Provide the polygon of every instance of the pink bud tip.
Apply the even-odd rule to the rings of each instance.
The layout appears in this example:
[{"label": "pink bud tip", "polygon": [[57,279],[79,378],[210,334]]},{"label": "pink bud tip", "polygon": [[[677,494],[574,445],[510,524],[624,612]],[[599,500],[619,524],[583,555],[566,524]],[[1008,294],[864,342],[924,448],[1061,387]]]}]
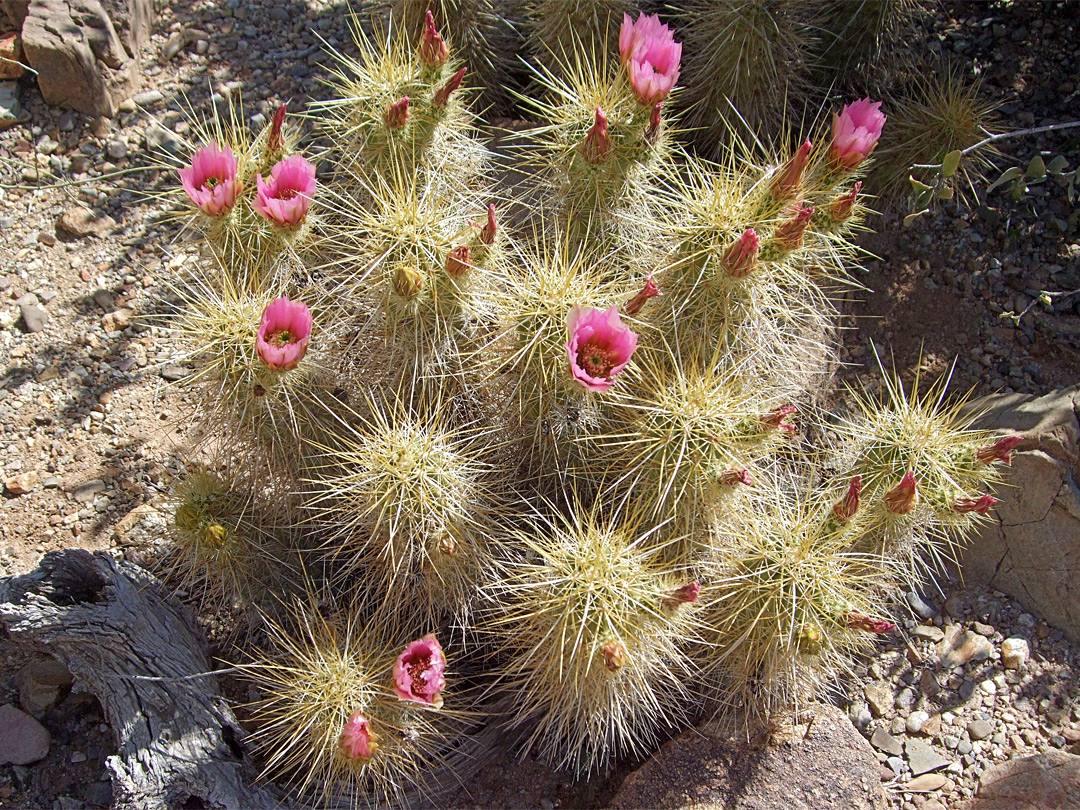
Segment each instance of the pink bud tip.
[{"label": "pink bud tip", "polygon": [[567,323],[569,339],[565,345],[568,354],[572,378],[590,391],[605,392],[612,387],[617,376],[624,370],[636,348],[638,335],[623,324],[615,305],[605,312],[595,308],[574,306],[568,314]]},{"label": "pink bud tip", "polygon": [[305,218],[317,186],[315,166],[306,160],[302,155],[294,154],[276,163],[271,170],[271,179],[268,184],[261,175],[256,175],[257,194],[253,207],[265,219],[279,226],[290,228],[299,225]]},{"label": "pink bud tip", "polygon": [[404,96],[398,101],[391,104],[384,115],[384,120],[387,126],[392,129],[398,129],[405,126],[410,114],[409,108],[410,100],[409,96]]},{"label": "pink bud tip", "polygon": [[887,491],[884,497],[886,508],[891,512],[898,515],[906,515],[910,513],[918,506],[919,496],[917,483],[914,474],[909,471],[896,486]]},{"label": "pink bud tip", "polygon": [[626,658],[626,651],[622,644],[613,641],[607,643],[601,647],[601,652],[604,658],[605,667],[610,671],[615,672],[622,668],[625,664]]},{"label": "pink bud tip", "polygon": [[988,464],[997,461],[1010,466],[1014,452],[1018,445],[1023,441],[1023,437],[1019,435],[1014,435],[999,439],[992,445],[978,449],[976,454],[978,461]]},{"label": "pink bud tip", "polygon": [[286,114],[286,104],[283,103],[278,107],[273,118],[267,142],[266,150],[268,155],[277,156],[284,150],[284,140],[283,127]]},{"label": "pink bud tip", "polygon": [[376,752],[378,748],[376,735],[372,732],[368,719],[358,710],[353,712],[343,729],[340,740],[340,746],[342,751],[347,758],[364,762],[370,759]]},{"label": "pink bud tip", "polygon": [[664,103],[661,101],[654,105],[650,114],[649,123],[645,133],[645,140],[651,144],[655,143],[659,133],[661,122],[661,109]]},{"label": "pink bud tip", "polygon": [[850,218],[854,209],[855,204],[862,187],[862,180],[856,182],[850,190],[844,194],[836,198],[829,207],[829,218],[835,222],[843,222]]},{"label": "pink bud tip", "polygon": [[696,603],[699,598],[701,587],[699,581],[695,580],[678,588],[668,592],[662,600],[662,607],[667,610],[673,610],[682,604],[692,603]]},{"label": "pink bud tip", "polygon": [[467,67],[462,67],[452,76],[448,80],[445,85],[436,92],[432,102],[433,106],[438,108],[446,105],[450,97],[461,85],[465,76],[467,71]]},{"label": "pink bud tip", "polygon": [[283,296],[271,302],[264,311],[261,324],[256,337],[256,350],[261,360],[273,371],[290,370],[295,368],[306,353],[313,325],[313,320],[307,306],[302,302],[294,302]]},{"label": "pink bud tip", "polygon": [[842,523],[846,523],[854,517],[860,505],[860,497],[862,489],[862,479],[861,475],[855,475],[851,480],[848,490],[845,496],[835,504],[832,511],[835,517]]},{"label": "pink bud tip", "polygon": [[722,485],[731,486],[739,484],[747,486],[753,486],[753,481],[749,469],[729,469],[721,472],[719,476],[719,480]]},{"label": "pink bud tip", "polygon": [[429,8],[425,16],[425,29],[421,41],[419,55],[422,62],[429,67],[438,67],[445,63],[449,55],[449,49],[443,38],[436,28],[433,14]]},{"label": "pink bud tip", "polygon": [[896,625],[888,621],[873,619],[854,611],[848,611],[843,614],[842,624],[849,628],[877,634],[884,634],[895,630]]},{"label": "pink bud tip", "polygon": [[974,512],[983,516],[987,515],[990,509],[994,507],[999,501],[989,494],[984,494],[977,499],[966,497],[959,498],[954,501],[952,505],[953,510],[961,514]]},{"label": "pink bud tip", "polygon": [[760,239],[753,228],[748,228],[743,233],[724,253],[721,260],[722,267],[729,276],[738,279],[746,278],[756,268],[758,251],[760,247]]},{"label": "pink bud tip", "polygon": [[655,283],[651,273],[646,279],[643,288],[628,301],[624,308],[625,315],[633,316],[638,315],[647,301],[662,294],[660,289]]},{"label": "pink bud tip", "polygon": [[619,40],[620,60],[625,69],[630,85],[638,101],[643,105],[652,106],[666,97],[674,87],[679,77],[682,45],[674,40],[673,33],[666,24],[661,24],[658,16],[640,13],[635,23],[628,14],[624,14]]},{"label": "pink bud tip", "polygon": [[808,205],[800,205],[793,217],[780,224],[774,234],[774,243],[781,249],[787,251],[795,250],[802,245],[805,233],[815,209]]},{"label": "pink bud tip", "polygon": [[446,271],[451,277],[458,278],[462,276],[471,269],[473,260],[471,250],[468,245],[461,245],[451,250],[448,254],[445,267]]},{"label": "pink bud tip", "polygon": [[879,141],[886,118],[880,111],[881,103],[867,98],[855,101],[844,107],[839,115],[833,115],[832,142],[830,152],[833,164],[839,169],[849,171],[858,166],[873,150]]},{"label": "pink bud tip", "polygon": [[596,107],[594,121],[581,146],[582,152],[588,162],[594,165],[602,163],[608,156],[612,149],[612,143],[608,133],[608,121],[603,109]]},{"label": "pink bud tip", "polygon": [[774,195],[781,199],[788,199],[801,184],[803,174],[808,163],[810,152],[812,148],[812,142],[807,138],[792,157],[782,166],[778,169],[771,186]]},{"label": "pink bud tip", "polygon": [[786,422],[785,419],[796,412],[796,407],[792,405],[784,405],[775,409],[761,418],[762,423],[767,426],[773,428],[792,434],[795,434],[795,426]]},{"label": "pink bud tip", "polygon": [[409,644],[398,658],[393,668],[394,692],[401,699],[441,708],[443,701],[441,692],[445,687],[445,678],[446,660],[443,651],[434,634],[429,634]]},{"label": "pink bud tip", "polygon": [[487,217],[485,225],[481,229],[477,238],[485,245],[490,246],[494,244],[498,229],[495,212],[495,208],[494,204],[489,204],[487,212]]}]

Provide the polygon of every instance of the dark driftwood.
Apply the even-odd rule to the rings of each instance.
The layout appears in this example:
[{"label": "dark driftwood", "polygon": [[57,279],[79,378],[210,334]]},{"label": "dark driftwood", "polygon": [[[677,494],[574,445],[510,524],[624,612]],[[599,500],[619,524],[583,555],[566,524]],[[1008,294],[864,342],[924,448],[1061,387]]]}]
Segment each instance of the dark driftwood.
[{"label": "dark driftwood", "polygon": [[220,808],[277,808],[283,803],[279,795],[244,781],[250,774],[241,745],[244,734],[210,674],[205,652],[205,642],[188,612],[149,574],[137,566],[78,549],[47,553],[36,572],[0,580],[0,618],[13,638],[62,661],[83,687],[97,696],[117,741],[118,753],[108,759],[118,810],[163,810],[187,805]]}]

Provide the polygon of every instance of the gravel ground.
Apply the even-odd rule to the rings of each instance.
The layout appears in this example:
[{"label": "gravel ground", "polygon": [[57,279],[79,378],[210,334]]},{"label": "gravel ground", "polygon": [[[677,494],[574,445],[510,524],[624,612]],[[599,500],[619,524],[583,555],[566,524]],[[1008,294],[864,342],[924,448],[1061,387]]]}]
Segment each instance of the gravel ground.
[{"label": "gravel ground", "polygon": [[[0,183],[19,185],[0,192],[0,480],[9,486],[0,501],[0,576],[30,570],[44,551],[72,546],[125,549],[133,525],[159,502],[182,466],[195,416],[180,390],[168,385],[184,376],[165,322],[153,320],[185,254],[158,194],[176,182],[174,173],[156,170],[152,146],[178,144],[192,133],[184,110],[242,101],[252,127],[261,126],[280,102],[299,112],[320,93],[327,62],[320,43],[347,48],[346,6],[322,2],[178,2],[162,9],[147,53],[144,89],[115,120],[96,120],[45,106],[29,77],[19,88],[31,122],[0,133]],[[843,378],[874,382],[874,346],[909,381],[916,372],[943,372],[957,359],[952,391],[1044,393],[1080,378],[1080,295],[1033,307],[1016,326],[999,313],[1024,310],[1040,292],[1080,289],[1080,223],[1060,188],[1047,184],[1015,204],[999,191],[972,207],[947,206],[903,229],[896,213],[873,219],[864,246],[878,257],[867,262],[866,293],[850,295],[841,353]],[[850,685],[852,719],[876,744],[895,808],[947,806],[971,792],[982,769],[1011,755],[1078,744],[1076,648],[997,594],[956,592],[918,625],[908,622],[910,645],[886,646],[857,674],[877,693],[876,710],[860,684]],[[1080,5],[945,3],[935,16],[929,46],[978,67],[988,97],[1002,101],[1002,119],[1017,128],[1064,121],[1077,110]],[[87,789],[102,773],[109,742],[97,707],[68,699],[44,717],[54,743],[47,760],[28,768],[0,767],[0,805],[76,808],[102,800],[101,788]],[[529,763],[507,785],[488,777],[472,798],[488,807],[588,805],[588,797]],[[989,658],[940,667],[936,636],[955,625],[985,640]],[[1080,164],[1080,144],[1075,131],[1008,143],[1008,152],[1021,165],[1039,148]],[[914,794],[909,741],[924,742],[946,760],[943,785]],[[26,661],[5,642],[0,678],[6,700],[17,700],[14,674]],[[1017,669],[1003,669],[1002,640],[1016,636],[1027,640],[1031,657]],[[81,237],[56,225],[86,205],[99,216],[91,222],[69,222]],[[59,187],[42,183],[45,173],[72,183]]]}]

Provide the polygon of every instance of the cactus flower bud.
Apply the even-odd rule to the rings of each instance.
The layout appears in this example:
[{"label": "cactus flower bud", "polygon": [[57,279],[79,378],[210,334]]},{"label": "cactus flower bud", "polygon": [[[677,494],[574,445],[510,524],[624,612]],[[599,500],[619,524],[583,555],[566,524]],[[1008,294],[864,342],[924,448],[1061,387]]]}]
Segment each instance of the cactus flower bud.
[{"label": "cactus flower bud", "polygon": [[448,255],[445,266],[445,270],[451,277],[458,278],[462,276],[472,268],[472,254],[469,245],[461,245],[451,250]]},{"label": "cactus flower bud", "polygon": [[869,98],[864,98],[845,106],[839,115],[833,117],[831,155],[833,163],[837,168],[849,171],[856,168],[873,150],[879,141],[886,117],[880,110],[881,102],[874,102]]},{"label": "cactus flower bud", "polygon": [[643,288],[628,301],[624,307],[625,314],[632,316],[638,315],[648,299],[662,295],[660,288],[654,282],[652,273],[646,279]]},{"label": "cactus flower bud", "polygon": [[848,490],[845,496],[835,504],[832,510],[834,516],[842,523],[847,523],[856,513],[860,504],[860,498],[862,487],[862,475],[855,475],[851,480]]},{"label": "cactus flower bud", "polygon": [[286,104],[282,103],[277,109],[271,124],[264,153],[264,162],[269,165],[280,159],[285,146],[283,128],[286,111]]},{"label": "cactus flower bud", "polygon": [[384,121],[390,129],[398,129],[405,126],[410,114],[409,108],[410,100],[409,96],[404,96],[389,106],[384,116]]},{"label": "cactus flower bud", "polygon": [[884,634],[895,630],[896,624],[886,621],[873,619],[854,611],[846,611],[841,618],[841,623],[848,628],[861,630],[867,632],[878,634]]},{"label": "cactus flower bud", "polygon": [[801,184],[803,174],[808,163],[809,155],[812,148],[812,142],[807,138],[793,156],[777,170],[772,182],[771,189],[774,195],[781,199],[789,199]]},{"label": "cactus flower bud", "polygon": [[392,286],[395,293],[403,298],[412,298],[418,295],[424,288],[424,279],[419,270],[414,267],[402,264],[396,271],[392,280]]},{"label": "cactus flower bud", "polygon": [[442,36],[436,29],[433,15],[430,9],[425,14],[425,28],[421,41],[419,52],[420,59],[428,67],[439,67],[445,63],[449,55],[449,49]]},{"label": "cactus flower bud", "polygon": [[616,672],[626,663],[626,651],[622,644],[616,641],[610,641],[603,645],[600,650],[604,658],[605,667],[612,672]]},{"label": "cactus flower bud", "polygon": [[495,208],[494,204],[489,204],[487,212],[487,217],[486,222],[480,229],[478,236],[479,240],[485,245],[490,246],[494,244],[498,229],[495,213]]},{"label": "cactus flower bud", "polygon": [[429,634],[408,644],[393,666],[394,692],[400,699],[441,708],[443,703],[441,692],[445,687],[446,683],[445,679],[446,659],[442,648],[434,634]]},{"label": "cactus flower bud", "polygon": [[780,224],[773,235],[773,240],[777,247],[785,251],[797,250],[802,244],[805,232],[815,209],[808,205],[800,205],[794,216]]},{"label": "cactus flower bud", "polygon": [[886,492],[884,497],[886,508],[891,512],[898,515],[906,515],[910,513],[918,506],[919,496],[917,483],[914,474],[909,470],[898,484]]},{"label": "cactus flower bud", "polygon": [[987,464],[998,461],[1010,466],[1016,448],[1024,439],[1019,434],[998,439],[994,444],[977,449],[976,456],[978,461]]},{"label": "cactus flower bud", "polygon": [[761,421],[765,426],[783,431],[793,435],[795,432],[795,426],[784,421],[789,416],[797,411],[796,407],[792,405],[784,405],[775,409],[769,413],[761,417]]},{"label": "cactus flower bud", "polygon": [[984,494],[976,499],[968,497],[957,498],[952,505],[952,509],[956,512],[962,514],[974,512],[983,516],[987,515],[990,509],[998,503],[999,500],[988,494]]},{"label": "cactus flower bud", "polygon": [[434,107],[440,108],[446,105],[450,97],[461,85],[467,71],[467,67],[462,67],[452,76],[448,80],[444,86],[438,90],[433,98],[432,103]]},{"label": "cactus flower bud", "polygon": [[760,247],[760,239],[753,228],[747,228],[740,237],[725,250],[721,260],[722,267],[729,276],[738,279],[746,278],[756,267],[758,251]]},{"label": "cactus flower bud", "polygon": [[739,484],[747,486],[753,486],[753,481],[748,469],[728,469],[721,472],[718,478],[721,485],[732,486]]},{"label": "cactus flower bud", "polygon": [[656,142],[659,132],[661,121],[661,109],[664,103],[661,101],[654,105],[650,114],[649,123],[644,136],[647,143],[652,144]]},{"label": "cactus flower bud", "polygon": [[701,587],[697,579],[669,592],[662,598],[662,607],[667,610],[671,611],[677,608],[682,604],[691,603],[696,603],[699,598]]},{"label": "cactus flower bud", "polygon": [[597,165],[603,162],[608,156],[612,149],[612,142],[608,133],[608,123],[606,115],[601,108],[597,107],[595,111],[594,122],[581,145],[581,150],[585,158],[590,164]]},{"label": "cactus flower bud", "polygon": [[350,759],[365,762],[375,755],[378,749],[377,738],[370,728],[369,720],[357,709],[352,714],[343,729],[340,740],[340,747],[344,755]]},{"label": "cactus flower bud", "polygon": [[796,637],[796,646],[799,651],[808,654],[818,654],[821,650],[824,637],[821,629],[815,624],[807,623],[801,625]]},{"label": "cactus flower bud", "polygon": [[831,204],[828,210],[829,218],[835,222],[843,222],[850,218],[854,209],[855,203],[862,186],[862,180],[856,182],[848,192],[837,197]]}]

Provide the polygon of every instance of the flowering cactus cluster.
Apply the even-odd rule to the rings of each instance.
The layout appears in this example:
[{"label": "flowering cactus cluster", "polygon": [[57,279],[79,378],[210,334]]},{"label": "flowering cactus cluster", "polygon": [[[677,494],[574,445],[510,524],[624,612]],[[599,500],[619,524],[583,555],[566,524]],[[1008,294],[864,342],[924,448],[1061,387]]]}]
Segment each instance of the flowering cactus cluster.
[{"label": "flowering cactus cluster", "polygon": [[972,431],[938,386],[909,392],[891,379],[884,402],[854,391],[855,414],[828,426],[811,396],[830,358],[834,293],[850,280],[865,200],[861,179],[887,120],[878,101],[854,100],[824,126],[764,163],[732,151],[716,164],[691,157],[677,148],[668,102],[677,92],[684,47],[658,16],[623,14],[616,53],[570,52],[558,70],[540,70],[536,129],[522,137],[526,183],[498,194],[453,46],[429,10],[422,24],[371,37],[356,26],[358,57],[338,55],[331,98],[318,106],[324,151],[303,156],[282,112],[253,140],[232,130],[202,147],[180,171],[181,197],[200,236],[201,259],[178,288],[186,304],[179,320],[206,415],[205,472],[177,488],[176,540],[187,584],[201,576],[266,624],[267,645],[241,666],[261,696],[251,710],[268,773],[328,801],[347,796],[398,801],[462,748],[462,737],[487,724],[576,775],[602,771],[621,755],[647,752],[661,731],[738,704],[753,718],[800,702],[893,624],[886,619],[890,595],[952,550],[995,503],[988,492],[1019,441]]}]

